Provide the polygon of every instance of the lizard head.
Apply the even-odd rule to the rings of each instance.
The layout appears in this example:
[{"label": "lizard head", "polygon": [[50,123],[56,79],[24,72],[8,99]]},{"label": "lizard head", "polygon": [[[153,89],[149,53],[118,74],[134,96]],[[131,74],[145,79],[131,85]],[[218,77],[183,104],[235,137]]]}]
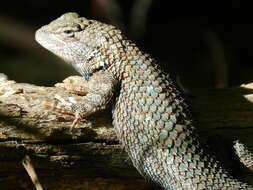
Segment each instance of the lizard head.
[{"label": "lizard head", "polygon": [[38,43],[39,43],[44,47],[55,54],[74,66],[77,71],[87,78],[95,72],[101,69],[108,67],[113,62],[117,61],[117,55],[123,51],[122,36],[121,32],[113,26],[109,25],[93,20],[89,20],[83,17],[81,17],[76,13],[67,13],[48,24],[40,28],[36,33],[35,37]]}]

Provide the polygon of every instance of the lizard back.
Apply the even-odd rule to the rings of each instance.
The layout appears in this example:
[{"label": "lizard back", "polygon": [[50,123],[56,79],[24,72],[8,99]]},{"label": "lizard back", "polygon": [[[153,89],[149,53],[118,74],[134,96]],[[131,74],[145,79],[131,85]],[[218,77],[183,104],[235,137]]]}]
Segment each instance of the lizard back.
[{"label": "lizard back", "polygon": [[200,144],[199,139],[192,121],[188,107],[180,92],[174,84],[173,80],[167,74],[163,73],[155,61],[148,55],[142,53],[133,43],[127,42],[126,48],[125,52],[130,59],[110,67],[108,69],[116,72],[115,76],[120,76],[121,83],[119,96],[117,99],[115,109],[113,115],[113,122],[117,135],[132,159],[134,165],[143,176],[152,181],[167,189],[190,189],[247,189],[247,185],[237,181],[230,176],[220,165],[208,151],[204,145]]}]

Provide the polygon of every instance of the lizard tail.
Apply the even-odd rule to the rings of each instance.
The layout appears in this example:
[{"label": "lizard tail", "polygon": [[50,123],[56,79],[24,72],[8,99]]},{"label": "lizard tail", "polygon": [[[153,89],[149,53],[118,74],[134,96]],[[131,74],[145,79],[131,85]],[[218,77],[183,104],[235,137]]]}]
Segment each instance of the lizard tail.
[{"label": "lizard tail", "polygon": [[243,144],[237,140],[235,141],[234,142],[234,146],[233,146],[237,155],[239,158],[241,163],[246,166],[249,170],[253,171],[253,153],[250,151],[249,151],[248,147],[244,144]]}]

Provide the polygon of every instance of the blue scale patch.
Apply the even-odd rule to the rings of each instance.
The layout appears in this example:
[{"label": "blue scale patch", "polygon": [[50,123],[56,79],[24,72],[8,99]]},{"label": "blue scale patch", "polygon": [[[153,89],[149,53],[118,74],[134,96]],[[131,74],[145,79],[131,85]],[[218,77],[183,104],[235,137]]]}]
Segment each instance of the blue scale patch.
[{"label": "blue scale patch", "polygon": [[182,171],[187,171],[188,165],[184,163],[181,163],[179,167],[179,170]]},{"label": "blue scale patch", "polygon": [[139,99],[139,104],[141,105],[145,105],[145,99]]},{"label": "blue scale patch", "polygon": [[144,105],[142,108],[142,109],[144,112],[148,112],[149,108],[149,106]]},{"label": "blue scale patch", "polygon": [[161,116],[158,112],[158,114],[154,113],[153,115],[153,119],[157,121],[158,120],[160,120]]},{"label": "blue scale patch", "polygon": [[139,86],[137,85],[133,85],[132,87],[132,91],[135,92],[137,92],[139,90]]},{"label": "blue scale patch", "polygon": [[169,131],[171,131],[173,129],[174,123],[170,120],[166,122],[165,123],[165,129]]}]

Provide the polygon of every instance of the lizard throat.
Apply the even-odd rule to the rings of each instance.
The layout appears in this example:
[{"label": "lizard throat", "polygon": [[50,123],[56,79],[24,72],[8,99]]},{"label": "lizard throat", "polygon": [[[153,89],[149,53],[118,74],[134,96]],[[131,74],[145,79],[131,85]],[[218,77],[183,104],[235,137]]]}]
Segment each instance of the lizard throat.
[{"label": "lizard throat", "polygon": [[105,64],[100,64],[88,65],[84,67],[84,64],[89,64],[87,63],[79,63],[77,64],[72,64],[77,71],[88,81],[92,75],[102,70],[104,70],[109,67]]}]

